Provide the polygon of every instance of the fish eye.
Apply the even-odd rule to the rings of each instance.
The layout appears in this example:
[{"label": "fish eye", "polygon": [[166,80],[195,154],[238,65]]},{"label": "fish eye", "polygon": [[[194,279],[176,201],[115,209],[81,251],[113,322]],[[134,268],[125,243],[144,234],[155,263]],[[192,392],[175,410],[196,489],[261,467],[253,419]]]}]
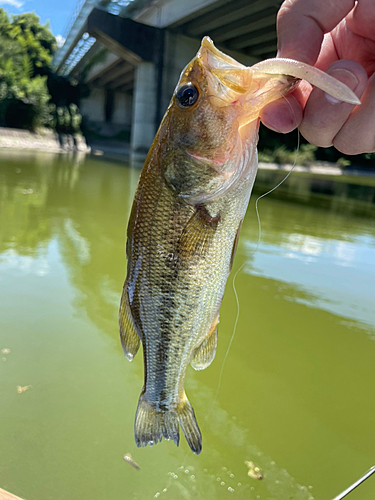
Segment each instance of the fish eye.
[{"label": "fish eye", "polygon": [[176,92],[176,98],[180,107],[185,108],[190,107],[197,102],[199,96],[199,92],[197,88],[191,83],[187,83],[182,85]]}]

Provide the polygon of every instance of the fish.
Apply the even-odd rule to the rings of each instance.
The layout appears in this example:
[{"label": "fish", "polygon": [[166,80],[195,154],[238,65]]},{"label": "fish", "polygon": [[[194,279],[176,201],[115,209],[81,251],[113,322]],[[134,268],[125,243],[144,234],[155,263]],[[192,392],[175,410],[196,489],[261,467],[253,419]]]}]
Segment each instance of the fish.
[{"label": "fish", "polygon": [[249,68],[217,49],[209,37],[204,37],[198,52],[182,73],[144,164],[136,191],[127,229],[127,274],[122,293],[119,317],[121,343],[126,359],[132,361],[142,342],[144,367],[144,384],[139,398],[134,425],[135,442],[138,447],[156,444],[163,439],[173,440],[178,447],[180,426],[192,453],[199,454],[202,449],[202,436],[192,407],[184,391],[184,379],[189,364],[196,370],[203,370],[211,364],[216,354],[220,306],[236,250],[241,226],[248,204],[257,169],[257,145],[260,112],[265,105],[291,92],[303,77],[341,100],[358,104],[358,98],[343,84],[314,68],[296,61],[274,59],[262,62]]}]

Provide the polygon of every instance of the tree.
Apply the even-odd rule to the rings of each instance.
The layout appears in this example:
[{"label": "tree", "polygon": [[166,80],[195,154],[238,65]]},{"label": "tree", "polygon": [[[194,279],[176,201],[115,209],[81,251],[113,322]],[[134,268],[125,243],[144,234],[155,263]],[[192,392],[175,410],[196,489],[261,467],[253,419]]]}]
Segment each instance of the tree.
[{"label": "tree", "polygon": [[39,126],[50,126],[52,118],[49,108],[50,96],[47,87],[46,82],[53,51],[57,45],[55,39],[46,26],[40,26],[38,17],[32,13],[23,14],[16,16],[10,21],[5,11],[0,8],[0,122],[12,127],[34,129]]},{"label": "tree", "polygon": [[10,32],[10,36],[18,42],[28,56],[32,66],[33,76],[39,74],[43,75],[47,74],[52,57],[57,47],[55,38],[50,31],[48,24],[40,25],[40,18],[33,13],[24,13],[22,14],[13,16]]}]

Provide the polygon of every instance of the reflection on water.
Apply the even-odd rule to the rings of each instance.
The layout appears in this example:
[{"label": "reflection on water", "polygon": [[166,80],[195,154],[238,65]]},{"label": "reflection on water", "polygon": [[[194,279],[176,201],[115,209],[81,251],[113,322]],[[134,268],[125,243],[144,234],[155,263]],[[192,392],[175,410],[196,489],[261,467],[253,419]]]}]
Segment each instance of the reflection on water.
[{"label": "reflection on water", "polygon": [[[269,235],[267,223],[262,217],[264,230],[259,250],[253,257],[254,247],[251,237],[244,241],[245,254],[248,259],[244,272],[253,275],[276,279],[282,282],[296,285],[296,289],[303,291],[309,296],[309,300],[304,299],[306,303],[361,322],[370,333],[374,333],[375,320],[374,299],[375,267],[375,231],[371,219],[355,219],[350,222],[350,216],[331,216],[327,222],[324,217],[324,213],[315,213],[314,220],[308,221],[305,215],[306,207],[299,207],[293,221],[283,205],[277,202],[264,209],[275,220],[280,216],[282,222],[278,228],[276,242],[274,233]],[[315,224],[323,229],[322,234],[304,234],[307,228]],[[355,231],[352,226],[356,221],[357,225]],[[308,213],[314,214],[309,207]]]},{"label": "reflection on water", "polygon": [[[375,295],[375,230],[372,218],[357,215],[372,212],[355,204],[336,211],[334,199],[322,205],[320,197],[290,202],[271,197],[261,200],[262,242],[254,254],[259,231],[252,204],[244,222],[234,270],[245,264],[235,281],[240,303],[238,328],[224,370],[218,397],[218,379],[236,315],[236,302],[230,282],[222,306],[218,352],[214,364],[202,373],[188,369],[186,387],[203,433],[203,453],[194,457],[183,441],[179,449],[165,441],[154,448],[136,449],[133,437],[133,421],[143,377],[142,359],[139,354],[130,365],[123,356],[118,337],[117,313],[125,272],[125,239],[126,225],[139,172],[118,164],[82,157],[44,154],[22,155],[2,152],[0,168],[0,435],[0,486],[28,499],[145,499],[149,498],[301,500],[333,498],[375,462],[374,439],[375,316],[373,306]],[[375,487],[369,479],[351,499],[373,500]],[[265,473],[262,481],[248,476],[246,462],[252,461]],[[129,452],[142,469],[138,472],[123,460]],[[30,389],[20,394],[16,388],[31,385]],[[294,188],[298,189],[298,176],[292,177]]]}]

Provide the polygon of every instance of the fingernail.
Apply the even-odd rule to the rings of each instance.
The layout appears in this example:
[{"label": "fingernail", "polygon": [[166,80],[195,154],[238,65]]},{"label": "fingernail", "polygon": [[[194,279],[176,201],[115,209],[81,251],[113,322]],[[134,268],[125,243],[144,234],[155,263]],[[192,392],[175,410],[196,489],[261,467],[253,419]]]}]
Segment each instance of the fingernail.
[{"label": "fingernail", "polygon": [[[351,90],[355,91],[359,83],[357,77],[350,71],[346,69],[342,68],[337,68],[327,72],[327,73],[340,81],[349,87]],[[326,92],[325,94],[326,99],[331,103],[334,104],[342,103],[343,102],[328,94]]]}]

